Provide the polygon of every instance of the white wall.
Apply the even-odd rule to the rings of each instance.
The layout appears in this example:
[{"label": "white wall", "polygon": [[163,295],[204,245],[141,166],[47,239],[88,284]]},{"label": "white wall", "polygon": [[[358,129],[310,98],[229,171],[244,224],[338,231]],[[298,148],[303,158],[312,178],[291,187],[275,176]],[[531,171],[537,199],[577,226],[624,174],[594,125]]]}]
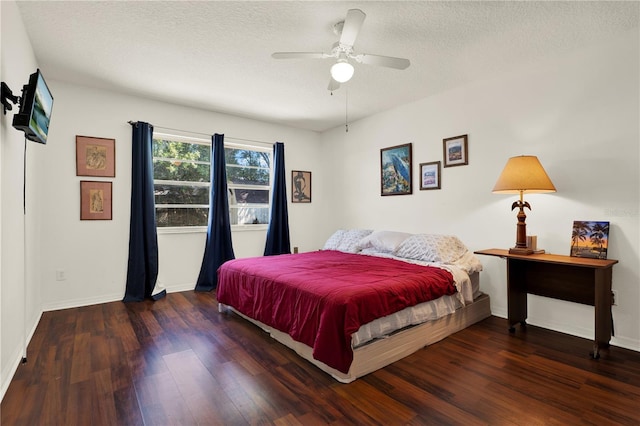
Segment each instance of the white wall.
[{"label": "white wall", "polygon": [[[322,134],[323,153],[327,163],[332,160],[333,170],[325,184],[335,214],[331,218],[332,228],[353,227],[456,234],[473,250],[496,247],[509,248],[515,243],[516,215],[509,207],[518,197],[492,194],[491,190],[509,157],[524,154],[537,155],[559,191],[553,194],[533,194],[526,197],[533,207],[527,218],[528,235],[538,235],[539,246],[552,253],[568,254],[573,220],[599,220],[611,222],[609,258],[620,260],[613,273],[613,288],[618,291],[618,306],[613,307],[616,334],[612,344],[640,350],[640,278],[638,269],[640,253],[639,104],[639,35],[637,30],[618,38],[541,62],[410,104],[352,123],[347,134],[342,126]],[[442,169],[442,190],[421,191],[415,185],[413,195],[381,197],[380,192],[380,148],[409,143],[413,143],[413,177],[418,183],[418,163],[442,160],[442,139],[462,134],[469,134],[469,165]],[[528,322],[584,337],[594,338],[593,307],[530,296]],[[507,317],[505,262],[499,259],[483,257],[482,289],[492,297],[492,313]]]},{"label": "white wall", "polygon": [[[285,145],[285,162],[289,195],[291,170],[307,170],[313,173],[313,202],[309,204],[289,204],[291,244],[305,251],[320,248],[325,237],[320,207],[328,202],[322,196],[324,172],[321,166],[319,136],[316,132],[307,131],[88,88],[48,79],[48,84],[55,98],[47,146],[28,142],[26,227],[22,208],[24,135],[11,126],[13,112],[1,116],[1,217],[2,245],[0,301],[2,305],[0,342],[2,396],[6,390],[23,354],[23,348],[33,332],[43,311],[118,300],[124,296],[128,252],[130,201],[131,153],[131,127],[126,121],[146,121],[154,125],[209,134],[217,132],[232,137],[270,142],[282,141]],[[159,282],[170,292],[194,288],[204,252],[205,232],[182,234],[160,234],[158,238],[160,259]],[[37,65],[19,13],[14,2],[2,2],[2,79],[18,94]],[[116,178],[97,178],[76,176],[75,135],[116,138]],[[80,180],[113,181],[113,219],[109,221],[80,221]],[[236,257],[263,255],[266,230],[233,232],[233,240]],[[64,281],[56,281],[57,270],[64,270],[66,277]],[[26,230],[26,258],[23,231]]]},{"label": "white wall", "polygon": [[[290,175],[292,169],[312,170],[314,179],[314,190],[321,186],[323,174],[314,161],[319,155],[319,135],[314,132],[299,130],[232,116],[172,105],[74,85],[50,80],[49,85],[56,99],[52,116],[52,132],[46,149],[47,161],[42,166],[46,179],[39,183],[44,187],[42,203],[48,207],[41,219],[40,243],[43,256],[40,266],[44,310],[122,299],[125,288],[129,235],[131,160],[131,127],[126,121],[146,121],[154,125],[209,134],[223,132],[224,136],[270,142],[281,141],[285,143],[285,162],[290,193]],[[204,253],[205,232],[159,235],[159,281],[169,292],[194,288]],[[76,177],[75,154],[75,135],[116,138],[116,178]],[[113,219],[109,221],[81,221],[79,217],[79,185],[81,180],[104,180],[113,182]],[[319,207],[324,202],[319,196],[309,205],[289,204],[292,246],[299,246],[301,251],[315,249],[325,235],[314,224],[320,222]],[[236,257],[263,255],[266,230],[256,231],[239,231],[232,233]],[[65,270],[66,280],[56,281],[56,270]]]},{"label": "white wall", "polygon": [[[36,184],[42,178],[38,166],[45,147],[28,141],[27,183],[29,192],[27,196],[27,216],[23,212],[23,158],[25,143],[23,134],[12,128],[13,114],[19,110],[16,104],[11,111],[0,115],[1,221],[0,296],[0,358],[1,396],[5,392],[9,382],[24,352],[25,345],[35,329],[40,315],[39,271],[35,266],[35,260],[39,253],[37,231],[41,205]],[[21,16],[14,2],[4,2],[0,3],[1,25],[1,62],[0,70],[1,80],[11,88],[14,94],[20,96],[23,85],[28,82],[30,74],[36,71],[37,66],[31,45],[24,28]]]}]

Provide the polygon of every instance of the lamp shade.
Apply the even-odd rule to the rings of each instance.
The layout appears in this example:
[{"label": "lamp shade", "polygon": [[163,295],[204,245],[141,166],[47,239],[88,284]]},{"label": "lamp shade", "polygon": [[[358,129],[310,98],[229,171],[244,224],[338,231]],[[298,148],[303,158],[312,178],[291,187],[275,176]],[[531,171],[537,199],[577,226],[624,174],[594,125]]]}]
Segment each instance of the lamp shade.
[{"label": "lamp shade", "polygon": [[511,157],[507,162],[494,187],[492,192],[502,194],[535,193],[543,193],[556,192],[556,189],[536,156],[523,156]]},{"label": "lamp shade", "polygon": [[338,62],[333,65],[330,70],[331,75],[334,80],[340,83],[344,83],[350,80],[354,73],[354,67],[348,62],[344,59],[339,59]]}]

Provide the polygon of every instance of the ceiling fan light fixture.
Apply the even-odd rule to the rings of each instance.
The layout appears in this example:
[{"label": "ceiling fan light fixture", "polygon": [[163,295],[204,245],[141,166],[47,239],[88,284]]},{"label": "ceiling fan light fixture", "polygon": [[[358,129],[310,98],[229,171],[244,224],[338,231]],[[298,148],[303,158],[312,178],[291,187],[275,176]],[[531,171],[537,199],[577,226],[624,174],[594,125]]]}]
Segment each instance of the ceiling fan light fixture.
[{"label": "ceiling fan light fixture", "polygon": [[354,67],[346,59],[340,59],[331,67],[330,71],[332,78],[336,81],[340,83],[344,83],[350,80],[354,73]]},{"label": "ceiling fan light fixture", "polygon": [[354,74],[354,63],[379,66],[401,70],[405,69],[411,64],[408,59],[362,53],[356,54],[353,48],[366,16],[361,9],[349,9],[344,20],[337,23],[333,27],[335,34],[339,36],[339,40],[333,44],[330,53],[316,52],[274,52],[271,56],[275,59],[297,59],[301,58],[324,59],[330,58],[336,61],[330,68],[331,80],[327,88],[332,92],[340,88],[340,84],[348,82]]}]

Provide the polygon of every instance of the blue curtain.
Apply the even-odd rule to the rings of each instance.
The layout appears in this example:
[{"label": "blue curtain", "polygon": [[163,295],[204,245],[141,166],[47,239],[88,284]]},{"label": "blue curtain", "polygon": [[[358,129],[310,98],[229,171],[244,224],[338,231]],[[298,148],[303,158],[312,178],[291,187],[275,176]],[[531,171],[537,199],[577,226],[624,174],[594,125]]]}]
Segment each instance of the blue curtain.
[{"label": "blue curtain", "polygon": [[272,187],[272,196],[271,215],[268,229],[264,254],[266,256],[270,255],[291,254],[289,232],[286,185],[284,151],[284,144],[280,142],[276,142],[274,146],[274,177]]},{"label": "blue curtain", "polygon": [[133,126],[132,137],[132,163],[131,208],[129,248],[128,267],[124,302],[141,301],[148,297],[156,300],[165,296],[167,291],[157,289],[156,284],[158,272],[158,248],[156,226],[153,173],[152,138],[153,126],[144,122],[129,123]]},{"label": "blue curtain", "polygon": [[217,269],[225,262],[235,258],[232,245],[227,186],[226,167],[224,148],[224,134],[216,134],[213,136],[212,151],[211,186],[207,236],[204,256],[201,268],[195,288],[196,291],[210,291],[217,287]]}]

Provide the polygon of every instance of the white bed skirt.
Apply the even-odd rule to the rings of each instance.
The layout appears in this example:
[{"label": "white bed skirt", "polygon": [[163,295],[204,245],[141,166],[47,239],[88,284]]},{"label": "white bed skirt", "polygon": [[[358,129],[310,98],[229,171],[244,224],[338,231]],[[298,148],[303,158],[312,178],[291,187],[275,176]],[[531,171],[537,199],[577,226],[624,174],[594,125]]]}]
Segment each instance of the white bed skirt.
[{"label": "white bed skirt", "polygon": [[465,305],[453,313],[438,319],[404,329],[384,338],[378,339],[354,349],[354,358],[348,373],[343,373],[313,358],[312,353],[312,348],[294,340],[287,334],[272,328],[258,321],[241,314],[231,307],[219,303],[219,312],[229,309],[249,321],[257,325],[268,333],[277,341],[292,349],[302,357],[315,365],[338,381],[344,383],[349,383],[360,377],[384,367],[419,350],[490,316],[490,300],[488,295],[482,293],[473,303]]}]

